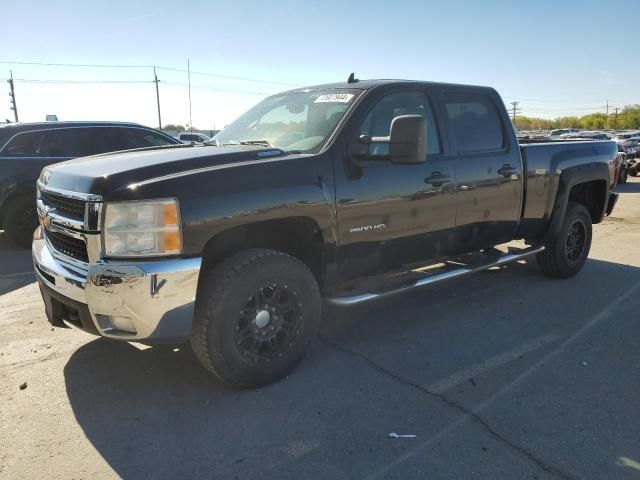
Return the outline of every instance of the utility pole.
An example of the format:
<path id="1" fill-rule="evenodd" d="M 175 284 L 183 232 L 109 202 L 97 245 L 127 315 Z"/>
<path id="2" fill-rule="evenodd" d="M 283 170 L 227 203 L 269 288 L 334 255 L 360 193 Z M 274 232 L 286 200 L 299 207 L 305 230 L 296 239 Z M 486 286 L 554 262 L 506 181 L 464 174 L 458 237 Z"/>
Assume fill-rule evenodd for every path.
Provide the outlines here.
<path id="1" fill-rule="evenodd" d="M 188 73 L 188 88 L 189 110 L 189 125 L 190 131 L 193 131 L 192 120 L 192 113 L 191 94 L 190 73 L 190 60 L 188 57 L 187 61 Z"/>
<path id="2" fill-rule="evenodd" d="M 605 129 L 609 128 L 608 127 L 608 114 L 609 108 L 608 99 L 606 102 L 606 108 L 605 125 Z"/>
<path id="3" fill-rule="evenodd" d="M 11 100 L 11 111 L 12 109 L 14 113 L 15 123 L 19 122 L 18 112 L 16 102 L 15 94 L 13 77 L 12 75 L 12 71 L 10 71 L 10 78 L 11 79 L 7 80 L 10 86 L 10 91 L 9 95 Z"/>
<path id="4" fill-rule="evenodd" d="M 519 102 L 515 101 L 514 101 L 509 104 L 512 106 L 512 121 L 515 126 L 516 114 L 519 113 L 520 113 L 518 107 Z"/>
<path id="5" fill-rule="evenodd" d="M 156 71 L 156 67 L 155 66 L 153 67 L 154 73 L 154 80 L 156 92 L 157 102 L 158 125 L 158 129 L 162 129 L 161 114 L 160 106 L 159 87 L 159 81 L 157 77 Z"/>
<path id="6" fill-rule="evenodd" d="M 618 111 L 620 109 L 616 107 L 615 109 L 614 120 L 614 130 L 617 129 L 617 125 Z"/>

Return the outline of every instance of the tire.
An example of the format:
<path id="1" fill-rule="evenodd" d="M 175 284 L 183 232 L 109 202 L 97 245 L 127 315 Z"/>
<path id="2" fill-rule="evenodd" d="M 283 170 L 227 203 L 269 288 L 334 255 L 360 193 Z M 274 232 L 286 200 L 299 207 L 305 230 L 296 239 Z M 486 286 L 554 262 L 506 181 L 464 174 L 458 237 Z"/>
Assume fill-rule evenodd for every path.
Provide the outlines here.
<path id="1" fill-rule="evenodd" d="M 281 252 L 263 249 L 251 249 L 236 254 L 212 268 L 203 271 L 197 294 L 194 323 L 191 334 L 191 345 L 196 356 L 203 366 L 223 381 L 235 387 L 253 388 L 262 386 L 283 378 L 294 369 L 301 360 L 318 330 L 321 316 L 321 300 L 318 285 L 312 273 L 300 260 Z"/>
<path id="2" fill-rule="evenodd" d="M 618 178 L 617 184 L 626 184 L 627 182 L 628 176 L 628 172 L 626 167 L 622 167 L 621 171 Z"/>
<path id="3" fill-rule="evenodd" d="M 592 222 L 590 214 L 584 205 L 574 202 L 570 202 L 562 225 L 558 233 L 544 242 L 545 250 L 537 255 L 537 260 L 541 270 L 546 275 L 553 278 L 569 278 L 578 273 L 583 266 L 588 256 L 592 238 Z"/>
<path id="4" fill-rule="evenodd" d="M 23 248 L 30 248 L 33 237 L 33 233 L 38 224 L 36 208 L 35 192 L 34 194 L 22 194 L 9 201 L 4 219 L 4 228 L 6 233 L 11 240 L 19 246 Z"/>

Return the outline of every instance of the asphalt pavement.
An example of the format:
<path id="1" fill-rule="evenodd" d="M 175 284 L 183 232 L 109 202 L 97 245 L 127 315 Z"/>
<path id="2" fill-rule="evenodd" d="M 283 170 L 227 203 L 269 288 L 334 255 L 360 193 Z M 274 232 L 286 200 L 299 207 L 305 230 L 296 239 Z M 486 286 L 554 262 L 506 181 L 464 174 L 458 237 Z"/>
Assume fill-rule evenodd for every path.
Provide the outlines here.
<path id="1" fill-rule="evenodd" d="M 551 280 L 541 275 L 534 262 L 520 263 L 394 297 L 388 301 L 352 308 L 325 307 L 322 331 L 303 363 L 289 378 L 259 390 L 233 390 L 209 376 L 186 347 L 146 347 L 97 338 L 74 330 L 50 328 L 31 271 L 30 253 L 13 247 L 0 232 L 0 473 L 1 479 L 142 479 L 268 479 L 640 479 L 640 180 L 619 187 L 621 198 L 613 216 L 595 227 L 592 253 L 582 272 L 571 280 Z M 390 439 L 390 432 L 416 437 Z"/>

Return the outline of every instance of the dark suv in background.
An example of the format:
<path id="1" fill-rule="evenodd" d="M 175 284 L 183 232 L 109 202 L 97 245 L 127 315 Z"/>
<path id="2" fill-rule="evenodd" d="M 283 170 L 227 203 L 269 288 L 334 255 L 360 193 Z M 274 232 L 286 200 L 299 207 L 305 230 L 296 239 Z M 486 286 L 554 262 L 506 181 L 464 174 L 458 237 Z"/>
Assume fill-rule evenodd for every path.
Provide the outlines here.
<path id="1" fill-rule="evenodd" d="M 44 123 L 24 123 L 0 125 L 0 226 L 14 242 L 27 248 L 31 245 L 32 233 L 37 225 L 36 202 L 36 181 L 43 167 L 55 163 L 74 158 L 115 151 L 180 144 L 177 139 L 156 130 L 133 123 L 107 122 L 48 122 Z"/>

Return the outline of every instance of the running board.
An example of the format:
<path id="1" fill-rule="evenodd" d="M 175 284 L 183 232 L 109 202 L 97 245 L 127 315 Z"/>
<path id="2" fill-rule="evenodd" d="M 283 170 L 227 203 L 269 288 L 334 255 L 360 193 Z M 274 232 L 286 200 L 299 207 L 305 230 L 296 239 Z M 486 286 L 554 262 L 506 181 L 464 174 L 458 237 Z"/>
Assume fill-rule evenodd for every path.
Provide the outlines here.
<path id="1" fill-rule="evenodd" d="M 466 265 L 459 262 L 446 262 L 412 270 L 411 272 L 417 273 L 434 272 L 409 283 L 401 285 L 391 289 L 379 291 L 369 291 L 355 295 L 347 295 L 330 297 L 326 299 L 330 304 L 341 306 L 353 305 L 396 294 L 420 287 L 478 272 L 515 262 L 544 251 L 545 246 L 532 246 L 523 249 L 513 250 L 496 255 L 495 249 L 491 254 L 486 254 L 486 262 L 468 264 Z M 444 271 L 436 272 L 433 267 Z"/>

